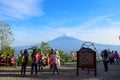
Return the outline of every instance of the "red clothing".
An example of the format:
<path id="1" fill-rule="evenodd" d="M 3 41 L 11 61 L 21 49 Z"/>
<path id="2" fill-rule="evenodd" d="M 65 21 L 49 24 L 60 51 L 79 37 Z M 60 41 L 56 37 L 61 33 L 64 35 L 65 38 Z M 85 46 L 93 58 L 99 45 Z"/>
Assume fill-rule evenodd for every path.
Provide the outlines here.
<path id="1" fill-rule="evenodd" d="M 39 57 L 40 60 L 42 60 L 42 54 L 40 54 Z"/>
<path id="2" fill-rule="evenodd" d="M 54 53 L 50 53 L 49 57 L 50 59 L 50 64 L 53 64 L 54 62 Z"/>
<path id="3" fill-rule="evenodd" d="M 34 55 L 37 60 L 39 59 L 39 55 L 37 53 Z"/>
<path id="4" fill-rule="evenodd" d="M 116 53 L 114 53 L 114 58 L 117 59 L 119 58 L 119 55 Z"/>
<path id="5" fill-rule="evenodd" d="M 26 54 L 24 59 L 25 63 L 28 63 L 28 54 L 27 56 Z"/>
<path id="6" fill-rule="evenodd" d="M 39 57 L 40 56 L 36 53 L 34 54 L 32 54 L 31 57 L 34 58 L 38 59 Z"/>
<path id="7" fill-rule="evenodd" d="M 32 54 L 31 58 L 32 56 L 32 62 L 34 63 L 38 63 L 39 57 L 40 56 L 36 53 Z"/>
<path id="8" fill-rule="evenodd" d="M 1 58 L 0 61 L 1 64 L 3 62 Z"/>

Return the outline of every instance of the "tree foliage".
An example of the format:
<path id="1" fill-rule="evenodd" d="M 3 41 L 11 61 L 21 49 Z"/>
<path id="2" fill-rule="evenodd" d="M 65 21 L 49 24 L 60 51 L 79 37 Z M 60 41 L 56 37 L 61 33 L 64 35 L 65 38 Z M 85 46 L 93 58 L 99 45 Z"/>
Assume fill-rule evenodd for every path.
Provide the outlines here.
<path id="1" fill-rule="evenodd" d="M 11 27 L 8 23 L 1 21 L 0 22 L 0 48 L 2 52 L 3 54 L 4 52 L 3 53 L 3 48 L 5 48 L 5 47 L 10 45 L 13 41 L 14 40 L 12 30 L 11 32 Z"/>
<path id="2" fill-rule="evenodd" d="M 31 51 L 29 52 L 32 53 L 32 52 L 35 48 L 38 53 L 40 52 L 40 48 L 38 46 L 34 46 L 30 48 L 27 49 Z"/>
<path id="3" fill-rule="evenodd" d="M 44 51 L 45 53 L 49 53 L 51 48 L 49 44 L 43 41 L 41 43 L 40 49 Z"/>
<path id="4" fill-rule="evenodd" d="M 62 50 L 58 50 L 62 61 L 63 60 L 66 62 L 68 62 L 70 58 L 68 57 L 70 56 L 63 51 Z"/>
<path id="5" fill-rule="evenodd" d="M 14 53 L 14 49 L 13 49 L 9 46 L 4 46 L 3 49 L 3 53 L 5 57 L 7 54 L 12 55 Z"/>
<path id="6" fill-rule="evenodd" d="M 49 54 L 51 50 L 51 48 L 49 44 L 43 41 L 42 40 L 40 47 L 36 46 L 34 46 L 28 49 L 29 50 L 31 50 L 36 49 L 39 54 L 40 50 L 43 50 L 45 54 Z M 57 51 L 58 51 L 60 55 L 61 60 L 65 60 L 63 61 L 67 62 L 69 61 L 69 55 L 67 55 L 64 51 L 56 49 L 54 50 Z"/>

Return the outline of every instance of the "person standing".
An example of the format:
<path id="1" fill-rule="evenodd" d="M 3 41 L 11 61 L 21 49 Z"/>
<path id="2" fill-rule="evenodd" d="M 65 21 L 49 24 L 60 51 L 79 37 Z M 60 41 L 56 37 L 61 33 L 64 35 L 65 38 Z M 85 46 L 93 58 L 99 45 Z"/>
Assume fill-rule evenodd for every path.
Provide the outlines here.
<path id="1" fill-rule="evenodd" d="M 43 72 L 43 67 L 44 55 L 43 51 L 41 49 L 39 56 L 39 63 L 38 61 L 39 65 L 39 71 Z"/>
<path id="2" fill-rule="evenodd" d="M 6 59 L 7 67 L 8 65 L 9 63 L 10 65 L 10 58 L 9 54 L 7 54 Z"/>
<path id="3" fill-rule="evenodd" d="M 20 50 L 20 54 L 19 61 L 21 65 L 21 75 L 23 75 L 24 63 L 24 55 L 23 50 Z"/>
<path id="4" fill-rule="evenodd" d="M 38 52 L 37 54 L 36 49 L 34 49 L 32 55 L 31 56 L 32 60 L 31 65 L 31 76 L 33 73 L 35 67 L 35 73 L 37 76 L 37 68 L 39 57 Z"/>
<path id="5" fill-rule="evenodd" d="M 107 54 L 108 52 L 109 61 L 111 65 L 114 64 L 114 59 L 113 52 L 115 51 L 110 51 L 110 49 L 108 49 Z"/>
<path id="6" fill-rule="evenodd" d="M 55 74 L 55 70 L 58 74 L 59 73 L 57 65 L 58 64 L 58 60 L 56 52 L 55 51 L 53 58 L 53 74 Z"/>
<path id="7" fill-rule="evenodd" d="M 105 72 L 109 71 L 108 70 L 108 65 L 109 59 L 108 54 L 106 48 L 105 50 L 101 52 L 101 56 L 103 61 Z"/>
<path id="8" fill-rule="evenodd" d="M 50 71 L 53 71 L 53 66 L 54 54 L 55 53 L 54 49 L 51 49 L 51 51 L 49 55 L 49 61 Z"/>
<path id="9" fill-rule="evenodd" d="M 16 69 L 17 67 L 17 59 L 15 53 L 14 55 L 14 62 Z"/>
<path id="10" fill-rule="evenodd" d="M 115 60 L 115 64 L 119 64 L 119 56 L 117 51 L 115 51 L 114 56 Z"/>
<path id="11" fill-rule="evenodd" d="M 25 49 L 23 54 L 21 50 L 21 63 L 22 61 L 21 70 L 21 75 L 25 74 L 23 75 L 25 75 L 26 71 L 26 67 L 28 62 L 28 57 L 29 55 L 27 49 Z"/>
<path id="12" fill-rule="evenodd" d="M 57 66 L 60 67 L 60 55 L 58 51 L 56 51 L 56 55 L 57 61 Z"/>
<path id="13" fill-rule="evenodd" d="M 49 66 L 49 57 L 48 53 L 46 53 L 44 58 L 45 60 L 45 66 Z"/>

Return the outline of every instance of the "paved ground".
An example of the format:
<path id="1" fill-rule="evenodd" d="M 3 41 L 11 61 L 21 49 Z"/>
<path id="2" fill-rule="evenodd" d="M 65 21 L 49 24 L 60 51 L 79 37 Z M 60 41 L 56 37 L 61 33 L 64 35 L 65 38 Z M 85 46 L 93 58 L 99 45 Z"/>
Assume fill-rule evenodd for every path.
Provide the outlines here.
<path id="1" fill-rule="evenodd" d="M 28 75 L 24 76 L 21 76 L 20 73 L 20 67 L 14 68 L 16 67 L 6 67 L 0 66 L 0 80 L 120 80 L 120 65 L 109 65 L 109 70 L 108 72 L 104 72 L 103 64 L 97 64 L 97 76 L 95 77 L 93 72 L 91 70 L 90 74 L 87 74 L 87 71 L 83 70 L 80 69 L 79 72 L 79 76 L 76 75 L 76 63 L 68 63 L 64 65 L 61 65 L 60 69 L 59 67 L 60 74 L 57 74 L 57 73 L 54 75 L 53 75 L 49 72 L 49 68 L 47 67 L 44 68 L 44 72 L 42 73 L 39 72 L 37 76 L 33 75 L 32 77 L 30 74 L 30 67 L 27 67 L 27 72 L 26 74 Z"/>

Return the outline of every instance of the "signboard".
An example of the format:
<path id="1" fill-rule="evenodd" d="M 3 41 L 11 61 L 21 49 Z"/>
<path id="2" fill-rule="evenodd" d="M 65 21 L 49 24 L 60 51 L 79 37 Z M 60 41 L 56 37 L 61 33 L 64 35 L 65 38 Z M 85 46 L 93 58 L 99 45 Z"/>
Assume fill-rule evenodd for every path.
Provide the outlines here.
<path id="1" fill-rule="evenodd" d="M 96 52 L 93 50 L 92 49 L 83 47 L 84 48 L 82 48 L 78 51 L 77 52 L 77 76 L 79 74 L 78 71 L 79 73 L 78 69 L 81 68 L 93 69 L 93 70 L 95 74 L 96 77 Z"/>

